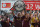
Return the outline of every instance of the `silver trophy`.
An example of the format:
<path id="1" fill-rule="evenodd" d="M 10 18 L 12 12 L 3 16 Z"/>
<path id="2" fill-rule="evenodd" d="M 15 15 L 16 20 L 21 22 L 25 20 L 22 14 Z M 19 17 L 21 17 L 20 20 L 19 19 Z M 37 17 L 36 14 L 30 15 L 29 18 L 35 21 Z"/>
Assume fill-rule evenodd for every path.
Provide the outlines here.
<path id="1" fill-rule="evenodd" d="M 25 3 L 22 1 L 18 1 L 14 3 L 15 7 L 15 10 L 18 11 L 22 11 L 25 7 Z"/>

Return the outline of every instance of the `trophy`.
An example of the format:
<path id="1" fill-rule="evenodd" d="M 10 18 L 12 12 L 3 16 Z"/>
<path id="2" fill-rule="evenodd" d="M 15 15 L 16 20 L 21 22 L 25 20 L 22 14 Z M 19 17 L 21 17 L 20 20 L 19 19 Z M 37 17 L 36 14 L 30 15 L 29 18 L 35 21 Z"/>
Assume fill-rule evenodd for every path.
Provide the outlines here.
<path id="1" fill-rule="evenodd" d="M 15 5 L 15 10 L 19 12 L 25 9 L 25 3 L 22 1 L 17 1 L 13 4 Z"/>

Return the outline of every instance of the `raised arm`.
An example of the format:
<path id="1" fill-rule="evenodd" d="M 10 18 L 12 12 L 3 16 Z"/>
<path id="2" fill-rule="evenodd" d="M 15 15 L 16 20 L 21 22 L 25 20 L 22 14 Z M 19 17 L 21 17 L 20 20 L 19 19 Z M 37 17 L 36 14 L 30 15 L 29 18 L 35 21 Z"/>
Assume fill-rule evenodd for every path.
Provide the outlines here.
<path id="1" fill-rule="evenodd" d="M 26 15 L 27 14 L 26 11 L 27 13 L 26 6 L 22 12 L 22 16 Z"/>
<path id="2" fill-rule="evenodd" d="M 26 7 L 25 6 L 25 16 L 27 13 Z"/>
<path id="3" fill-rule="evenodd" d="M 33 11 L 33 17 L 35 14 L 35 8 Z"/>
<path id="4" fill-rule="evenodd" d="M 12 10 L 13 17 L 15 15 L 14 12 L 14 10 Z M 13 6 L 13 9 L 15 9 L 15 6 Z"/>
<path id="5" fill-rule="evenodd" d="M 13 16 L 15 15 L 14 12 L 12 12 Z"/>
<path id="6" fill-rule="evenodd" d="M 37 11 L 37 15 L 39 16 L 39 8 Z"/>
<path id="7" fill-rule="evenodd" d="M 32 8 L 30 8 L 30 17 L 32 13 Z"/>

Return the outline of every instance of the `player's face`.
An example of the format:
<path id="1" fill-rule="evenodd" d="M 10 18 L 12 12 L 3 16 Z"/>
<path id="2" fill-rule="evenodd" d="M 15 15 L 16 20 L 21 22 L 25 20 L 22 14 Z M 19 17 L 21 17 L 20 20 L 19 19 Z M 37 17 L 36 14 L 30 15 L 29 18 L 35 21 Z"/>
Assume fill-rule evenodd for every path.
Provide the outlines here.
<path id="1" fill-rule="evenodd" d="M 35 18 L 37 15 L 37 13 L 35 13 Z"/>
<path id="2" fill-rule="evenodd" d="M 31 14 L 31 18 L 33 18 L 33 14 Z"/>
<path id="3" fill-rule="evenodd" d="M 18 13 L 18 16 L 21 16 L 21 13 Z"/>

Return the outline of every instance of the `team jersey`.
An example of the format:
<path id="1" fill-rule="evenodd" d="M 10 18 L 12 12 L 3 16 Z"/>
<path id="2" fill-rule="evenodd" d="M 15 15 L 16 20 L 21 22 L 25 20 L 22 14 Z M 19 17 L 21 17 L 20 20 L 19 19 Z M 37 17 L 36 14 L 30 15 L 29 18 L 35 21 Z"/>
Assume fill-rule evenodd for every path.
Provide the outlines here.
<path id="1" fill-rule="evenodd" d="M 35 20 L 38 21 L 38 17 L 35 18 L 34 16 L 31 20 L 31 23 L 35 23 Z"/>

